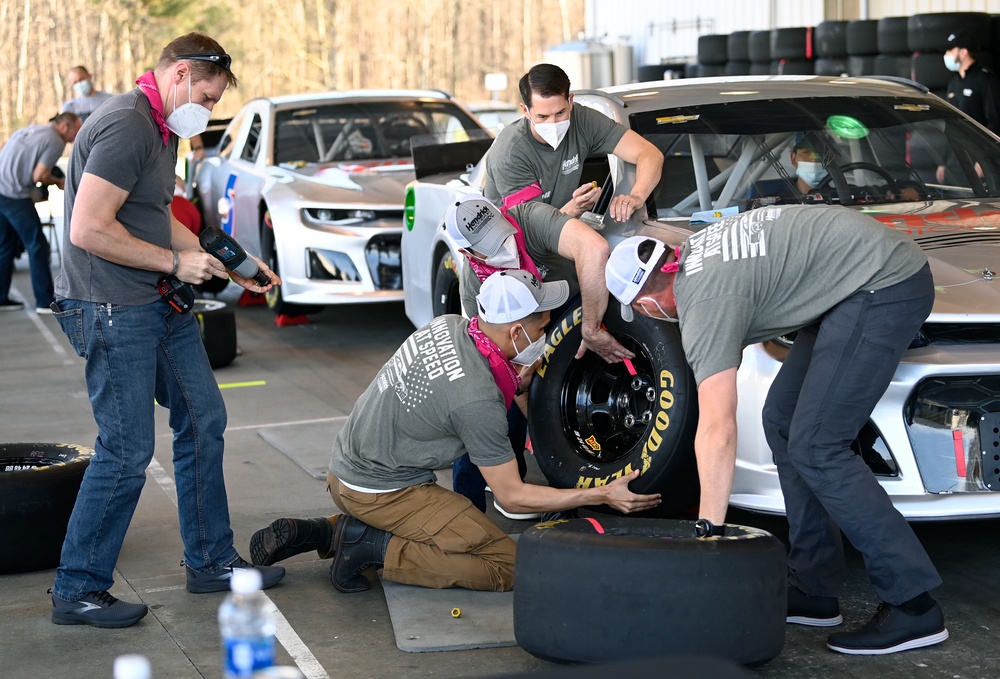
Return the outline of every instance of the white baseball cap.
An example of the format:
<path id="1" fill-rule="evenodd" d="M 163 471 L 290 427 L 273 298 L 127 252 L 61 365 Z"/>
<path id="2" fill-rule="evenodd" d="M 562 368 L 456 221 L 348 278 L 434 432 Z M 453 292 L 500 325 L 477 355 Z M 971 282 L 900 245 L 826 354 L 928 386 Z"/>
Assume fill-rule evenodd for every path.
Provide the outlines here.
<path id="1" fill-rule="evenodd" d="M 467 194 L 449 207 L 445 215 L 445 228 L 458 247 L 465 248 L 472 248 L 486 256 L 491 256 L 497 253 L 506 239 L 515 232 L 514 227 L 502 214 L 498 208 L 479 194 Z"/>
<path id="2" fill-rule="evenodd" d="M 621 304 L 621 315 L 623 320 L 630 321 L 634 318 L 631 304 L 637 296 L 666 249 L 666 245 L 661 241 L 645 236 L 633 236 L 624 240 L 614 248 L 608 260 L 605 272 L 606 283 L 609 291 Z M 652 241 L 654 245 L 653 252 L 645 263 L 639 257 L 639 247 L 648 241 Z"/>
<path id="3" fill-rule="evenodd" d="M 518 321 L 534 313 L 554 309 L 565 303 L 569 296 L 569 285 L 565 280 L 549 282 L 541 282 L 532 274 L 523 270 L 504 270 L 492 273 L 483 283 L 476 299 L 480 318 L 489 323 L 501 324 Z"/>

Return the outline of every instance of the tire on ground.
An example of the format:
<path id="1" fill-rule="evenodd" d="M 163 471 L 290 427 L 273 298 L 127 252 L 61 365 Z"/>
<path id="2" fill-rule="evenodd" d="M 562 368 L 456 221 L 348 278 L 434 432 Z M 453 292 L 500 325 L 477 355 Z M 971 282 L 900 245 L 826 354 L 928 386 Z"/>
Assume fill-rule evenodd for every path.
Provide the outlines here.
<path id="1" fill-rule="evenodd" d="M 725 76 L 734 76 L 751 75 L 751 63 L 747 61 L 729 61 L 725 66 Z"/>
<path id="2" fill-rule="evenodd" d="M 434 274 L 433 287 L 432 312 L 435 317 L 445 314 L 462 314 L 462 309 L 459 280 L 457 274 L 457 265 L 453 255 L 450 251 L 446 251 L 439 261 Z"/>
<path id="3" fill-rule="evenodd" d="M 815 72 L 815 64 L 813 60 L 799 59 L 780 59 L 772 62 L 772 73 L 778 75 L 813 75 Z"/>
<path id="4" fill-rule="evenodd" d="M 67 526 L 83 476 L 94 454 L 93 449 L 70 444 L 46 443 L 0 443 L 0 541 L 4 545 L 0 552 L 0 574 L 24 572 L 54 568 L 58 566 Z"/>
<path id="5" fill-rule="evenodd" d="M 292 304 L 284 301 L 281 285 L 276 285 L 264 294 L 268 307 L 277 315 L 283 315 L 294 316 L 320 313 L 323 309 L 323 305 L 312 305 Z M 265 213 L 262 220 L 261 231 L 261 244 L 262 258 L 272 271 L 280 277 L 278 258 L 273 228 L 270 222 L 269 214 Z"/>
<path id="6" fill-rule="evenodd" d="M 873 75 L 880 75 L 907 78 L 911 78 L 912 57 L 909 55 L 880 54 L 875 57 L 873 69 Z"/>
<path id="7" fill-rule="evenodd" d="M 728 60 L 728 35 L 717 34 L 699 36 L 697 46 L 697 51 L 698 63 L 704 65 L 716 65 L 723 66 Z"/>
<path id="8" fill-rule="evenodd" d="M 990 51 L 992 42 L 992 27 L 990 14 L 975 12 L 951 12 L 946 13 L 915 14 L 907 19 L 907 45 L 910 52 L 932 52 L 943 53 L 948 49 L 947 40 L 949 35 L 960 31 L 968 33 L 981 51 Z"/>
<path id="9" fill-rule="evenodd" d="M 637 469 L 642 473 L 629 487 L 636 493 L 662 493 L 662 503 L 653 514 L 670 515 L 691 509 L 698 500 L 698 479 L 692 443 L 697 422 L 697 395 L 695 381 L 685 359 L 676 326 L 637 315 L 631 323 L 621 320 L 618 302 L 612 302 L 604 319 L 605 326 L 622 344 L 636 355 L 632 362 L 638 374 L 632 377 L 623 363 L 609 364 L 589 350 L 582 359 L 574 359 L 581 342 L 582 307 L 576 306 L 550 326 L 543 360 L 530 386 L 529 430 L 537 463 L 551 486 L 562 488 L 583 488 L 606 484 Z"/>
<path id="10" fill-rule="evenodd" d="M 868 55 L 852 55 L 847 58 L 847 71 L 849 76 L 854 77 L 874 74 L 875 62 L 876 57 Z"/>
<path id="11" fill-rule="evenodd" d="M 908 17 L 885 17 L 878 20 L 877 31 L 877 46 L 879 55 L 896 55 L 905 54 L 909 56 L 911 52 L 908 46 L 908 31 L 907 27 Z"/>
<path id="12" fill-rule="evenodd" d="M 878 53 L 878 20 L 855 20 L 847 23 L 846 38 L 847 54 L 853 56 L 861 56 L 874 55 Z"/>
<path id="13" fill-rule="evenodd" d="M 698 64 L 698 77 L 716 77 L 726 75 L 726 65 L 708 64 Z"/>
<path id="14" fill-rule="evenodd" d="M 198 323 L 202 339 L 210 364 L 213 369 L 229 365 L 237 355 L 237 337 L 235 313 L 233 308 L 225 301 L 214 299 L 196 299 L 193 311 Z"/>
<path id="15" fill-rule="evenodd" d="M 695 652 L 750 665 L 765 663 L 779 654 L 784 643 L 786 622 L 787 561 L 784 545 L 770 533 L 755 528 L 727 525 L 727 536 L 705 539 L 693 538 L 693 522 L 619 517 L 538 523 L 520 536 L 517 552 L 513 609 L 515 638 L 519 646 L 533 655 L 550 661 L 598 663 L 654 655 Z"/>
<path id="16" fill-rule="evenodd" d="M 819 58 L 839 58 L 847 55 L 847 21 L 835 20 L 822 21 L 815 27 L 814 34 L 815 56 Z"/>
<path id="17" fill-rule="evenodd" d="M 848 72 L 847 58 L 821 58 L 815 60 L 814 65 L 815 74 L 821 76 L 840 76 Z"/>
<path id="18" fill-rule="evenodd" d="M 217 294 L 223 291 L 227 286 L 229 282 L 229 278 L 222 278 L 213 276 L 207 281 L 193 286 L 196 292 L 200 294 Z"/>

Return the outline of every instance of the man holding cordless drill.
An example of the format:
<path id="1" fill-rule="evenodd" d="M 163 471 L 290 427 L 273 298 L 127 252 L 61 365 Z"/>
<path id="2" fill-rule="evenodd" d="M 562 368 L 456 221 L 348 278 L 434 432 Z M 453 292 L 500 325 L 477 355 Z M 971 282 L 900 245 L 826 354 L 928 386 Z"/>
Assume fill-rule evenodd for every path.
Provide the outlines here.
<path id="1" fill-rule="evenodd" d="M 202 133 L 212 110 L 229 85 L 236 86 L 229 55 L 212 38 L 194 33 L 175 39 L 163 51 L 155 68 L 138 79 L 136 89 L 111 99 L 88 119 L 78 136 L 70 162 L 66 186 L 63 269 L 57 283 L 54 310 L 75 351 L 86 360 L 87 386 L 98 430 L 94 456 L 85 474 L 68 528 L 52 593 L 52 620 L 56 623 L 125 628 L 146 615 L 146 605 L 125 603 L 110 595 L 115 565 L 154 451 L 154 404 L 169 408 L 173 440 L 173 459 L 188 591 L 196 593 L 226 591 L 233 568 L 251 567 L 234 549 L 222 465 L 226 409 L 205 353 L 195 317 L 179 313 L 158 293 L 158 281 L 167 275 L 189 284 L 227 275 L 248 290 L 262 293 L 281 281 L 262 263 L 256 262 L 270 282 L 264 286 L 225 268 L 218 258 L 202 250 L 197 237 L 171 216 L 170 207 L 179 139 Z M 284 575 L 283 568 L 261 567 L 264 588 L 275 585 Z"/>

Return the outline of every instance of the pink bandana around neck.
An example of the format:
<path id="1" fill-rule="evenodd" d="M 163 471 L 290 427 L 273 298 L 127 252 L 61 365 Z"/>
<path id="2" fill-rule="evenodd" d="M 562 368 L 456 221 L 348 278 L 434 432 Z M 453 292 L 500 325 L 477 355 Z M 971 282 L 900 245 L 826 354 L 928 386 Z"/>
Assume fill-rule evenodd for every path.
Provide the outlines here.
<path id="1" fill-rule="evenodd" d="M 478 316 L 469 320 L 468 333 L 475 343 L 478 351 L 487 358 L 494 378 L 503 395 L 506 408 L 510 408 L 521 381 L 520 376 L 512 363 L 503 353 L 500 349 L 479 327 L 479 320 Z"/>
<path id="2" fill-rule="evenodd" d="M 136 84 L 149 101 L 154 122 L 156 123 L 161 133 L 164 146 L 169 143 L 170 131 L 166 124 L 163 109 L 162 99 L 157 87 L 153 71 L 148 71 L 136 80 Z"/>

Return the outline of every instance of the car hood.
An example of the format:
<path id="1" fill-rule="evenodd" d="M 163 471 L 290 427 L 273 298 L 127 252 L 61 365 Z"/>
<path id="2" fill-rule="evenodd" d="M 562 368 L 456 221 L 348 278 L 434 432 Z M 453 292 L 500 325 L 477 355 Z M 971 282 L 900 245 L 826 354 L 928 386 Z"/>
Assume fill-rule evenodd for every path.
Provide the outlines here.
<path id="1" fill-rule="evenodd" d="M 269 174 L 274 181 L 286 184 L 294 184 L 294 190 L 303 201 L 334 203 L 362 203 L 366 205 L 388 205 L 396 207 L 403 205 L 406 184 L 414 180 L 413 167 L 409 158 L 374 161 L 289 165 L 269 167 Z"/>
<path id="2" fill-rule="evenodd" d="M 975 315 L 977 320 L 1000 321 L 1000 202 L 970 202 L 939 201 L 918 204 L 910 211 L 894 211 L 893 215 L 869 213 L 880 221 L 911 235 L 927 255 L 930 262 L 937 292 L 931 320 L 943 321 L 965 319 Z"/>

